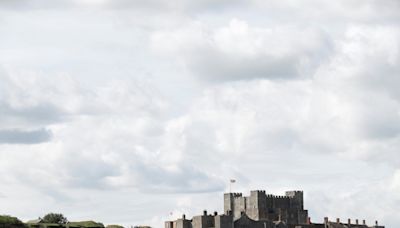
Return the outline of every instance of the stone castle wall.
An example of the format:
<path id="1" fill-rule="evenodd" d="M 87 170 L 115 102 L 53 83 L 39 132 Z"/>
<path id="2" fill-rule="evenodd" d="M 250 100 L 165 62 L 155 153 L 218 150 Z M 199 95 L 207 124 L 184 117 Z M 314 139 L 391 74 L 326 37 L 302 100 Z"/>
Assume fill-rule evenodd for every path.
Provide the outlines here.
<path id="1" fill-rule="evenodd" d="M 345 223 L 341 223 L 339 219 L 332 223 L 328 218 L 325 218 L 323 223 L 312 223 L 308 215 L 308 211 L 304 209 L 304 200 L 302 191 L 287 191 L 284 196 L 279 196 L 267 194 L 263 191 L 257 190 L 251 191 L 249 196 L 243 196 L 242 193 L 224 193 L 224 209 L 225 213 L 220 215 L 216 212 L 212 215 L 204 211 L 202 215 L 196 216 L 189 220 L 183 215 L 180 219 L 165 222 L 165 228 L 384 228 L 384 226 L 379 226 L 377 220 L 374 226 L 367 226 L 364 219 L 360 225 L 357 219 L 353 224 L 350 219 Z"/>
<path id="2" fill-rule="evenodd" d="M 251 191 L 249 196 L 244 197 L 241 193 L 228 193 L 224 194 L 224 212 L 232 211 L 234 219 L 241 218 L 242 213 L 246 213 L 252 220 L 268 220 L 277 221 L 279 218 L 289 224 L 307 224 L 308 211 L 304 210 L 303 195 L 303 191 L 292 191 L 286 192 L 285 196 L 266 195 L 265 191 L 255 190 L 257 191 Z"/>

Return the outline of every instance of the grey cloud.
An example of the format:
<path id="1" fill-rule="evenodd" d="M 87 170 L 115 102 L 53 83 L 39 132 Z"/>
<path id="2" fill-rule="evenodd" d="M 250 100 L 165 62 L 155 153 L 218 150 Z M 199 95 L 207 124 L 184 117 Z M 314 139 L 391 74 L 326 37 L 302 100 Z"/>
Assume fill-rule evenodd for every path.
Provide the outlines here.
<path id="1" fill-rule="evenodd" d="M 124 160 L 112 163 L 100 159 L 94 153 L 89 157 L 85 156 L 80 153 L 71 153 L 63 155 L 63 158 L 59 158 L 59 163 L 63 165 L 54 170 L 47 170 L 58 177 L 58 181 L 52 187 L 50 182 L 49 184 L 42 183 L 42 187 L 47 191 L 59 192 L 55 190 L 61 186 L 73 189 L 99 189 L 104 190 L 121 189 L 128 189 L 133 188 L 145 193 L 148 192 L 159 194 L 170 193 L 194 193 L 215 192 L 222 191 L 225 185 L 223 181 L 210 175 L 196 167 L 184 164 L 177 164 L 176 168 L 171 170 L 158 164 L 145 162 L 138 157 L 123 157 Z M 21 178 L 26 182 L 33 182 L 38 176 L 25 177 Z M 109 180 L 122 178 L 125 181 L 115 184 Z M 102 153 L 101 156 L 106 156 Z"/>
<path id="2" fill-rule="evenodd" d="M 2 0 L 0 3 L 1 9 L 18 10 L 48 10 L 54 9 L 58 10 L 83 9 L 118 10 L 141 11 L 145 10 L 154 13 L 163 13 L 167 12 L 178 13 L 188 15 L 200 15 L 210 13 L 215 13 L 219 14 L 233 9 L 238 11 L 247 12 L 257 12 L 269 15 L 268 20 L 284 20 L 283 15 L 293 23 L 294 18 L 300 21 L 327 21 L 331 23 L 335 23 L 339 22 L 345 23 L 351 20 L 369 23 L 392 23 L 400 18 L 398 12 L 400 8 L 399 2 L 395 0 L 386 0 L 383 5 L 381 1 L 376 0 L 360 1 L 361 0 L 349 1 L 322 2 L 313 0 L 305 0 L 296 4 L 291 1 L 267 1 L 251 0 L 247 1 L 241 0 L 220 0 L 216 1 L 204 0 L 193 1 L 189 0 L 177 0 L 173 1 L 153 0 L 107 0 L 103 1 L 65 0 L 54 1 L 48 0 Z M 303 10 L 296 10 L 301 7 Z M 323 10 L 324 14 L 320 14 Z"/>
<path id="3" fill-rule="evenodd" d="M 34 144 L 41 143 L 49 141 L 52 137 L 52 135 L 50 131 L 45 129 L 31 130 L 22 130 L 15 129 L 11 130 L 0 130 L 0 144 Z"/>
<path id="4" fill-rule="evenodd" d="M 160 9 L 168 9 L 169 5 L 165 1 L 155 0 L 148 0 L 150 1 L 142 0 L 131 0 L 133 1 L 125 0 L 120 0 L 112 1 L 108 0 L 99 2 L 97 3 L 86 1 L 61 0 L 57 1 L 47 0 L 1 0 L 0 4 L 4 9 L 19 10 L 40 10 L 63 9 L 86 8 L 109 9 L 129 9 L 131 10 L 135 8 Z"/>
<path id="5" fill-rule="evenodd" d="M 82 1 L 62 0 L 58 1 L 44 0 L 4 0 L 0 2 L 0 6 L 6 9 L 19 10 L 36 10 L 57 9 L 80 8 L 78 7 L 89 8 L 105 9 L 128 10 L 145 9 L 155 11 L 163 10 L 178 11 L 183 11 L 191 13 L 197 13 L 209 10 L 214 10 L 238 4 L 243 6 L 246 1 L 240 0 L 229 1 L 225 0 L 214 1 L 206 0 L 193 1 L 187 0 L 168 1 L 156 0 L 108 0 L 95 3 L 87 1 Z"/>
<path id="6" fill-rule="evenodd" d="M 282 79 L 284 80 L 312 78 L 316 70 L 323 64 L 328 61 L 334 49 L 333 40 L 322 30 L 313 28 L 275 27 L 251 25 L 246 21 L 231 19 L 229 24 L 218 28 L 214 28 L 194 23 L 188 26 L 180 28 L 175 31 L 157 31 L 153 33 L 151 44 L 155 51 L 161 54 L 167 53 L 169 59 L 173 54 L 197 77 L 206 81 L 230 81 L 262 78 L 276 80 Z"/>
<path id="7" fill-rule="evenodd" d="M 41 10 L 58 8 L 61 9 L 65 9 L 65 7 L 71 7 L 73 6 L 72 1 L 60 0 L 62 1 L 41 0 L 3 0 L 1 1 L 0 2 L 0 6 L 4 11 L 4 9 L 19 10 Z"/>
<path id="8" fill-rule="evenodd" d="M 189 64 L 196 76 L 202 79 L 213 81 L 223 81 L 260 78 L 279 79 L 291 79 L 299 77 L 299 73 L 297 69 L 299 59 L 295 57 L 284 57 L 280 58 L 271 56 L 272 57 L 265 56 L 250 58 L 242 58 L 238 56 L 224 54 L 211 51 L 210 53 L 200 53 L 194 54 Z"/>
<path id="9" fill-rule="evenodd" d="M 389 64 L 387 60 L 388 56 L 382 55 L 377 55 L 377 57 L 367 59 L 368 63 L 361 71 L 357 76 L 358 81 L 356 81 L 367 88 L 364 89 L 371 90 L 377 90 L 381 93 L 390 95 L 392 99 L 394 99 L 400 102 L 400 91 L 397 86 L 400 85 L 400 77 L 398 76 L 400 71 L 400 64 Z M 393 48 L 393 52 L 400 52 L 400 45 L 396 48 Z M 400 29 L 396 38 L 400 39 Z M 396 58 L 399 58 L 398 54 Z"/>
<path id="10" fill-rule="evenodd" d="M 104 7 L 108 8 L 121 9 L 134 9 L 140 7 L 151 9 L 163 10 L 182 11 L 186 13 L 193 14 L 197 14 L 202 13 L 208 11 L 218 11 L 225 8 L 236 7 L 247 5 L 251 5 L 252 2 L 241 0 L 220 0 L 216 1 L 204 0 L 193 1 L 189 0 L 164 1 L 156 0 L 152 0 L 148 1 L 144 0 L 136 0 L 132 1 L 128 0 L 120 0 L 118 1 L 107 1 Z"/>
<path id="11" fill-rule="evenodd" d="M 65 164 L 64 172 L 68 176 L 63 180 L 65 185 L 66 186 L 74 188 L 104 189 L 110 188 L 105 181 L 107 177 L 116 176 L 119 174 L 119 167 L 107 163 L 98 159 L 89 159 L 77 156 L 70 157 Z"/>
<path id="12" fill-rule="evenodd" d="M 360 117 L 363 121 L 361 128 L 366 136 L 374 139 L 378 139 L 393 138 L 400 134 L 400 118 L 399 114 L 400 108 L 397 110 L 389 110 L 385 107 L 382 109 L 377 109 L 373 111 L 367 112 L 364 117 Z"/>
<path id="13" fill-rule="evenodd" d="M 46 103 L 41 103 L 36 105 L 23 107 L 19 108 L 15 108 L 5 103 L 0 104 L 0 114 L 3 120 L 0 120 L 0 123 L 3 122 L 2 125 L 7 124 L 6 121 L 8 121 L 16 124 L 20 123 L 38 125 L 48 124 L 60 122 L 64 121 L 67 118 L 68 114 L 63 111 L 58 107 L 52 104 Z"/>
<path id="14" fill-rule="evenodd" d="M 140 163 L 136 163 L 132 168 L 133 175 L 136 182 L 136 187 L 140 190 L 145 192 L 162 193 L 190 193 L 213 192 L 222 191 L 225 185 L 222 181 L 208 175 L 204 172 L 190 165 L 181 164 L 177 168 L 177 170 L 172 171 L 155 165 Z"/>

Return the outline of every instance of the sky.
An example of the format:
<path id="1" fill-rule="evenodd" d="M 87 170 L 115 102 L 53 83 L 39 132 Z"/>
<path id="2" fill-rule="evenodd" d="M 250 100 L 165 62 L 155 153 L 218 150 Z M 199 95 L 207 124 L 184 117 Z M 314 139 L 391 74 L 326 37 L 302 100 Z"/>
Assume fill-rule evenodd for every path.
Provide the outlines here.
<path id="1" fill-rule="evenodd" d="M 229 179 L 236 179 L 231 191 L 247 193 L 251 190 L 262 189 L 269 193 L 282 195 L 286 190 L 304 190 L 305 205 L 313 222 L 322 222 L 324 217 L 365 220 L 372 225 L 377 220 L 388 227 L 397 227 L 400 221 L 400 2 L 396 0 L 278 0 L 172 0 L 0 0 L 0 214 L 10 214 L 26 221 L 53 212 L 63 213 L 70 221 L 94 220 L 109 224 L 163 226 L 164 221 L 179 218 L 184 212 L 188 217 L 199 214 L 204 210 L 223 212 L 223 193 L 229 191 Z"/>

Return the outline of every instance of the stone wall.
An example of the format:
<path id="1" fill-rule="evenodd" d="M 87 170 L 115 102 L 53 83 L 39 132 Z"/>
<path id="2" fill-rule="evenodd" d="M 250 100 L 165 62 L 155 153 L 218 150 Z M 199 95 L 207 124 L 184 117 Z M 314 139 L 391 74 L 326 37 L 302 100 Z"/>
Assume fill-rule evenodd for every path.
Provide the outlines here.
<path id="1" fill-rule="evenodd" d="M 233 228 L 233 220 L 232 216 L 228 215 L 218 215 L 213 218 L 215 219 L 214 222 L 215 228 Z"/>

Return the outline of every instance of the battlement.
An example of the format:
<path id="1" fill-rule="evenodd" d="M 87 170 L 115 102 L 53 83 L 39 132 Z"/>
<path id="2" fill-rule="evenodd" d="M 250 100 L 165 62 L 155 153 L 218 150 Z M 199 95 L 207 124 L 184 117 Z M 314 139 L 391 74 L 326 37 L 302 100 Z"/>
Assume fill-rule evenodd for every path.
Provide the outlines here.
<path id="1" fill-rule="evenodd" d="M 296 190 L 294 191 L 287 191 L 286 190 L 285 195 L 280 195 L 266 194 L 266 191 L 264 190 L 254 190 L 250 191 L 250 196 L 264 196 L 268 199 L 290 199 L 298 197 L 301 197 L 301 199 L 303 195 L 303 191 Z M 229 194 L 234 198 L 238 198 L 243 197 L 243 194 L 241 193 L 227 193 L 225 194 Z"/>
<path id="2" fill-rule="evenodd" d="M 267 194 L 266 197 L 268 199 L 288 199 L 291 197 L 287 196 L 275 195 L 271 194 Z"/>
<path id="3" fill-rule="evenodd" d="M 266 194 L 265 190 L 254 190 L 250 191 L 250 196 L 265 196 Z"/>
<path id="4" fill-rule="evenodd" d="M 242 193 L 229 193 L 235 198 L 237 198 L 242 197 Z"/>
<path id="5" fill-rule="evenodd" d="M 366 220 L 362 220 L 362 223 L 361 220 L 357 219 L 353 222 L 350 218 L 345 221 L 342 222 L 340 219 L 341 218 L 336 218 L 336 221 L 330 221 L 328 217 L 325 217 L 324 219 L 324 223 L 326 224 L 330 223 L 331 224 L 344 224 L 350 227 L 364 226 L 367 226 Z M 378 221 L 375 221 L 375 225 L 372 227 L 383 227 L 378 225 Z"/>

